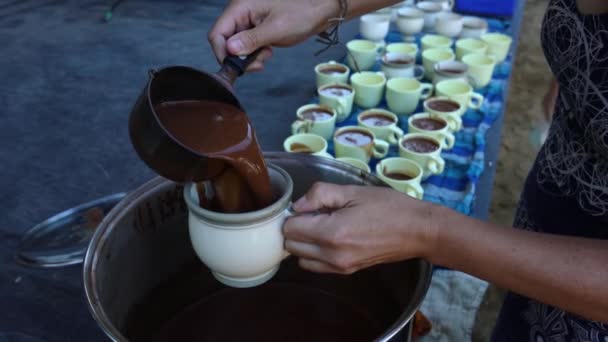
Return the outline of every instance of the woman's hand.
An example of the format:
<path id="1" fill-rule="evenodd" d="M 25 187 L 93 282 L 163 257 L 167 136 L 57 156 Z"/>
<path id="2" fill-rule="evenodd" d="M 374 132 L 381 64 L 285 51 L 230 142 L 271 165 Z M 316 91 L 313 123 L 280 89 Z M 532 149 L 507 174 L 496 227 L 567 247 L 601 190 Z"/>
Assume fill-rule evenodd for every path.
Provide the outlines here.
<path id="1" fill-rule="evenodd" d="M 349 274 L 376 264 L 398 261 L 416 257 L 426 257 L 434 247 L 437 232 L 432 222 L 432 205 L 412 198 L 388 188 L 353 186 L 343 186 L 324 183 L 316 183 L 307 194 L 292 206 L 300 215 L 288 219 L 284 227 L 285 247 L 292 254 L 300 257 L 300 265 L 304 268 L 315 272 Z M 321 211 L 318 215 L 306 214 L 315 211 Z"/>
<path id="2" fill-rule="evenodd" d="M 266 47 L 254 62 L 249 66 L 248 71 L 257 71 L 263 69 L 263 62 L 272 56 L 271 46 L 290 46 L 300 42 L 313 35 L 324 31 L 329 25 L 329 19 L 338 16 L 340 11 L 338 0 L 317 0 L 299 1 L 277 0 L 232 0 L 223 13 L 218 19 L 208 35 L 209 41 L 219 62 L 223 60 L 228 52 L 233 55 L 247 55 L 262 47 Z"/>

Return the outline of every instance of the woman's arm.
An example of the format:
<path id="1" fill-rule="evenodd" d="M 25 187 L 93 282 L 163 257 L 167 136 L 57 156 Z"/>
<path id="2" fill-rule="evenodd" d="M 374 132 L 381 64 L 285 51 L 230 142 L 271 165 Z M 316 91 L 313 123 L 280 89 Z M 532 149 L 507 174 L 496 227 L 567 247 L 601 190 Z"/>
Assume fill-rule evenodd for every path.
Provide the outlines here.
<path id="1" fill-rule="evenodd" d="M 608 322 L 608 241 L 587 239 L 529 232 L 507 227 L 501 227 L 464 216 L 446 208 L 413 199 L 387 188 L 343 186 L 318 184 L 293 206 L 295 210 L 302 213 L 323 209 L 327 214 L 297 216 L 289 219 L 284 227 L 287 250 L 300 257 L 300 264 L 305 268 L 318 272 L 351 273 L 373 265 L 418 257 L 424 257 L 439 265 L 465 272 L 532 298 L 591 319 Z"/>

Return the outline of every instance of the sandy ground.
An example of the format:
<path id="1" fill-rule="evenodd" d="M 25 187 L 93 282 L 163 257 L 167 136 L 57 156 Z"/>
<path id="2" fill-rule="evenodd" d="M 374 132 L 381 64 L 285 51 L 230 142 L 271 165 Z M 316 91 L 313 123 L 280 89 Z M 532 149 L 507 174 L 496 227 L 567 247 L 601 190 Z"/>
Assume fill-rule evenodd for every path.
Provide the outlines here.
<path id="1" fill-rule="evenodd" d="M 521 33 L 514 65 L 502 136 L 502 144 L 498 164 L 490 215 L 490 220 L 499 224 L 511 226 L 517 204 L 523 184 L 537 151 L 530 141 L 530 134 L 542 112 L 542 99 L 547 89 L 551 76 L 549 68 L 545 60 L 540 44 L 540 28 L 547 2 L 546 0 L 528 0 L 526 4 Z M 477 318 L 477 322 L 473 337 L 473 341 L 488 341 L 505 292 L 491 285 Z"/>

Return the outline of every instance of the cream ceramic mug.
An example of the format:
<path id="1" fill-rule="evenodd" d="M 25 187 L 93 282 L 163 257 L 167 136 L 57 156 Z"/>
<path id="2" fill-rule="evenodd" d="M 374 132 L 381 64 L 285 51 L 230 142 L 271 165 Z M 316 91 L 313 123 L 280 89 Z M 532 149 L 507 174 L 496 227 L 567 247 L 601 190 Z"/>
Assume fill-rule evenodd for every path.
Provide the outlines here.
<path id="1" fill-rule="evenodd" d="M 269 164 L 268 170 L 272 186 L 276 194 L 280 196 L 274 203 L 267 207 L 253 212 L 230 214 L 211 211 L 200 207 L 196 183 L 187 183 L 184 188 L 184 196 L 188 209 L 188 222 L 190 239 L 195 252 L 202 262 L 207 265 L 216 279 L 225 285 L 242 288 L 257 286 L 271 279 L 277 271 L 281 261 L 289 255 L 284 249 L 284 238 L 282 232 L 283 223 L 290 214 L 291 199 L 293 188 L 293 183 L 288 173 L 276 166 Z"/>
<path id="2" fill-rule="evenodd" d="M 462 111 L 460 115 L 464 114 L 467 108 L 478 109 L 482 106 L 484 99 L 483 95 L 480 94 L 473 91 L 473 87 L 467 82 L 460 80 L 445 80 L 437 83 L 435 87 L 436 93 L 437 96 L 446 97 L 459 103 L 462 107 Z"/>
<path id="3" fill-rule="evenodd" d="M 317 92 L 319 96 L 319 103 L 335 109 L 337 115 L 336 122 L 344 121 L 351 113 L 354 100 L 355 92 L 354 88 L 352 86 L 345 84 L 329 84 L 318 88 Z"/>
<path id="4" fill-rule="evenodd" d="M 358 73 L 354 73 L 351 77 L 351 83 L 355 91 L 354 101 L 359 107 L 368 108 L 376 107 L 382 100 L 386 83 L 386 78 L 384 74 L 380 72 L 362 72 Z"/>
<path id="5" fill-rule="evenodd" d="M 408 120 L 408 133 L 422 133 L 440 140 L 442 149 L 450 149 L 454 146 L 455 140 L 455 136 L 450 130 L 448 122 L 445 118 L 434 114 L 426 113 L 416 113 L 418 114 L 411 115 Z"/>
<path id="6" fill-rule="evenodd" d="M 337 114 L 335 110 L 329 106 L 313 104 L 310 104 L 299 107 L 296 113 L 298 119 L 292 123 L 291 129 L 292 134 L 307 133 L 317 134 L 325 139 L 331 139 L 335 126 Z"/>
<path id="7" fill-rule="evenodd" d="M 470 54 L 474 53 L 478 53 L 485 54 L 488 48 L 487 44 L 481 40 L 473 38 L 463 38 L 456 41 L 456 60 L 462 61 L 464 56 Z"/>
<path id="8" fill-rule="evenodd" d="M 463 61 L 468 67 L 468 74 L 474 81 L 475 86 L 479 88 L 487 86 L 491 81 L 496 64 L 494 58 L 491 57 L 484 54 L 469 54 L 463 57 Z"/>
<path id="9" fill-rule="evenodd" d="M 380 14 L 376 13 L 372 13 L 361 16 L 359 22 L 359 31 L 361 35 L 364 39 L 376 42 L 383 41 L 389 32 L 390 20 L 391 19 L 389 15 Z"/>
<path id="10" fill-rule="evenodd" d="M 283 147 L 286 152 L 295 153 L 304 153 L 326 158 L 333 158 L 327 151 L 327 141 L 320 136 L 315 134 L 305 133 L 299 133 L 286 138 L 283 144 Z"/>
<path id="11" fill-rule="evenodd" d="M 434 48 L 424 51 L 422 54 L 423 65 L 425 73 L 426 80 L 432 80 L 434 76 L 434 70 L 435 64 L 440 62 L 447 61 L 454 61 L 455 57 L 454 53 L 450 49 L 442 48 Z"/>
<path id="12" fill-rule="evenodd" d="M 419 103 L 420 99 L 426 99 L 432 94 L 433 86 L 428 83 L 423 83 L 411 78 L 393 78 L 387 82 L 386 100 L 389 109 L 393 112 L 400 115 L 413 113 L 416 109 Z"/>
<path id="13" fill-rule="evenodd" d="M 496 62 L 501 62 L 505 60 L 509 52 L 512 41 L 511 37 L 507 35 L 499 33 L 486 33 L 481 35 L 480 39 L 488 44 L 487 53 L 495 56 Z"/>
<path id="14" fill-rule="evenodd" d="M 391 43 L 386 46 L 385 51 L 388 53 L 400 53 L 412 55 L 414 57 L 416 57 L 418 53 L 418 48 L 416 44 L 412 43 Z"/>
<path id="15" fill-rule="evenodd" d="M 334 150 L 337 158 L 347 157 L 357 159 L 369 164 L 371 157 L 378 158 L 383 158 L 388 154 L 389 148 L 388 142 L 376 138 L 373 132 L 366 128 L 357 126 L 346 126 L 337 130 L 334 135 Z"/>
<path id="16" fill-rule="evenodd" d="M 404 133 L 402 129 L 398 125 L 398 116 L 391 112 L 383 109 L 370 109 L 360 113 L 357 118 L 358 122 L 358 125 L 366 128 L 373 132 L 378 139 L 384 140 L 393 145 L 397 144 Z"/>
<path id="17" fill-rule="evenodd" d="M 348 53 L 347 54 L 347 63 L 353 71 L 361 71 L 370 70 L 375 64 L 378 52 L 378 48 L 376 43 L 372 41 L 368 40 L 351 40 L 346 44 Z"/>
<path id="18" fill-rule="evenodd" d="M 418 164 L 423 170 L 422 180 L 426 179 L 430 176 L 440 174 L 444 171 L 445 166 L 445 162 L 441 155 L 441 142 L 435 138 L 426 134 L 418 133 L 409 133 L 404 135 L 399 144 L 399 156 L 412 160 Z M 429 149 L 423 150 L 415 150 L 413 146 L 417 148 L 425 147 Z"/>
<path id="19" fill-rule="evenodd" d="M 386 52 L 381 59 L 381 69 L 387 79 L 398 77 L 409 77 L 418 79 L 422 78 L 424 72 L 423 68 L 415 63 L 416 60 L 414 56 L 409 54 L 392 52 Z"/>
<path id="20" fill-rule="evenodd" d="M 463 27 L 463 17 L 458 14 L 450 12 L 445 12 L 438 15 L 436 19 L 435 26 L 435 31 L 440 35 L 448 37 L 454 37 L 458 36 L 461 32 Z"/>
<path id="21" fill-rule="evenodd" d="M 359 169 L 366 172 L 370 173 L 372 171 L 371 170 L 368 164 L 358 159 L 347 157 L 344 157 L 340 158 L 336 158 L 336 160 L 350 165 Z"/>
<path id="22" fill-rule="evenodd" d="M 316 87 L 319 88 L 325 85 L 339 83 L 348 84 L 348 77 L 350 73 L 350 70 L 347 65 L 333 61 L 328 62 L 319 64 L 315 66 L 316 82 Z"/>
<path id="23" fill-rule="evenodd" d="M 422 37 L 421 42 L 422 50 L 423 52 L 429 49 L 439 48 L 450 49 L 453 42 L 452 39 L 442 35 L 432 34 L 427 34 Z"/>
<path id="24" fill-rule="evenodd" d="M 420 183 L 421 183 L 423 172 L 422 168 L 414 161 L 401 157 L 385 158 L 376 164 L 376 176 L 396 190 L 418 199 L 422 199 L 424 191 Z"/>
<path id="25" fill-rule="evenodd" d="M 459 131 L 462 127 L 462 117 L 461 119 L 462 106 L 457 102 L 446 97 L 431 97 L 424 101 L 423 105 L 425 112 L 429 113 L 442 118 L 447 121 L 451 132 Z"/>

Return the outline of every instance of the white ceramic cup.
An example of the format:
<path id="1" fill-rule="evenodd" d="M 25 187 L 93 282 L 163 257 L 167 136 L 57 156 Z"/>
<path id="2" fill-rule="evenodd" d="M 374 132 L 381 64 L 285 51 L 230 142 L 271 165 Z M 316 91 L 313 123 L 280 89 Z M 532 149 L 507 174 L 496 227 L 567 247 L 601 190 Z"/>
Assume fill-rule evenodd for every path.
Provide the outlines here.
<path id="1" fill-rule="evenodd" d="M 437 15 L 435 23 L 435 31 L 440 35 L 448 37 L 454 37 L 458 36 L 461 32 L 463 27 L 463 17 L 455 13 L 449 12 L 445 12 Z"/>
<path id="2" fill-rule="evenodd" d="M 460 80 L 445 80 L 437 83 L 435 87 L 436 94 L 437 96 L 446 97 L 459 103 L 462 107 L 462 111 L 460 115 L 464 114 L 467 108 L 478 109 L 483 105 L 484 96 L 479 93 L 474 92 L 473 87 L 467 82 Z"/>
<path id="3" fill-rule="evenodd" d="M 216 279 L 225 285 L 242 288 L 257 286 L 269 280 L 277 272 L 281 261 L 289 255 L 284 249 L 284 238 L 282 234 L 283 223 L 290 214 L 289 210 L 293 188 L 293 183 L 289 175 L 283 170 L 269 163 L 268 168 L 272 186 L 279 199 L 269 206 L 253 212 L 230 214 L 215 212 L 202 208 L 199 204 L 198 194 L 194 183 L 187 183 L 184 188 L 184 196 L 188 209 L 188 222 L 190 239 L 195 252 L 202 262 L 207 265 Z"/>
<path id="4" fill-rule="evenodd" d="M 355 91 L 354 101 L 359 107 L 368 108 L 376 107 L 382 100 L 386 83 L 386 78 L 382 72 L 372 72 L 364 71 L 366 72 L 355 73 L 351 75 L 351 83 Z"/>
<path id="5" fill-rule="evenodd" d="M 387 53 L 396 53 L 409 54 L 415 57 L 418 55 L 418 48 L 416 44 L 412 43 L 391 43 L 386 46 L 385 51 Z"/>
<path id="6" fill-rule="evenodd" d="M 396 24 L 403 37 L 405 41 L 415 41 L 415 35 L 422 31 L 424 24 L 424 12 L 416 8 L 412 7 L 402 7 L 397 11 L 397 15 Z"/>
<path id="7" fill-rule="evenodd" d="M 447 61 L 453 61 L 455 58 L 455 56 L 451 49 L 441 48 L 432 48 L 424 51 L 422 55 L 423 66 L 425 74 L 426 80 L 432 80 L 435 74 L 435 64 L 440 62 Z"/>
<path id="8" fill-rule="evenodd" d="M 385 158 L 376 164 L 376 176 L 396 190 L 418 199 L 422 199 L 424 191 L 420 183 L 423 175 L 423 170 L 415 161 L 400 157 Z M 406 180 L 391 178 L 386 175 L 392 173 L 397 173 L 407 175 L 412 178 Z"/>
<path id="9" fill-rule="evenodd" d="M 461 61 L 464 56 L 468 54 L 477 53 L 485 54 L 487 50 L 487 44 L 479 39 L 473 38 L 462 38 L 457 40 L 455 45 L 456 47 L 456 56 L 457 60 Z"/>
<path id="10" fill-rule="evenodd" d="M 328 84 L 318 88 L 317 92 L 319 96 L 319 103 L 330 107 L 335 110 L 337 115 L 336 122 L 343 122 L 351 113 L 355 94 L 355 90 L 352 86 L 345 84 Z M 341 88 L 349 91 L 349 93 L 345 95 L 335 94 L 331 92 L 327 92 L 328 88 Z"/>
<path id="11" fill-rule="evenodd" d="M 423 133 L 439 140 L 443 149 L 450 149 L 454 146 L 455 140 L 455 136 L 450 130 L 448 121 L 444 117 L 429 113 L 418 113 L 410 116 L 408 119 L 408 133 Z M 438 128 L 436 129 L 428 127 L 421 127 L 416 121 L 421 119 L 429 119 L 438 123 Z"/>
<path id="12" fill-rule="evenodd" d="M 299 107 L 296 113 L 297 120 L 293 122 L 291 128 L 292 134 L 307 133 L 316 134 L 327 140 L 332 137 L 335 126 L 337 114 L 335 110 L 328 106 L 317 104 L 310 104 Z M 321 120 L 316 118 L 312 120 L 304 116 L 308 113 L 313 112 L 319 112 L 326 113 L 331 116 L 330 118 Z"/>
<path id="13" fill-rule="evenodd" d="M 450 38 L 442 35 L 432 34 L 425 34 L 421 39 L 421 44 L 423 52 L 429 49 L 433 49 L 442 48 L 450 50 L 453 43 L 453 40 Z"/>
<path id="14" fill-rule="evenodd" d="M 333 61 L 330 61 L 325 63 L 321 63 L 315 66 L 316 82 L 316 87 L 318 88 L 328 84 L 332 84 L 339 83 L 347 84 L 350 71 L 349 67 L 347 65 Z"/>
<path id="15" fill-rule="evenodd" d="M 440 4 L 442 6 L 442 10 L 447 12 L 452 11 L 453 8 L 455 3 L 454 0 L 427 0 L 429 1 Z"/>
<path id="16" fill-rule="evenodd" d="M 474 53 L 476 54 L 468 54 L 463 57 L 463 61 L 468 67 L 468 74 L 475 82 L 474 84 L 476 88 L 484 87 L 490 83 L 495 67 L 496 63 L 493 57 L 482 54 Z"/>
<path id="17" fill-rule="evenodd" d="M 393 78 L 387 82 L 386 100 L 389 109 L 393 112 L 400 115 L 409 114 L 413 113 L 416 109 L 419 103 L 420 99 L 426 99 L 432 94 L 433 86 L 427 83 L 422 83 L 417 80 L 410 78 Z"/>
<path id="18" fill-rule="evenodd" d="M 488 26 L 487 22 L 483 19 L 476 17 L 468 16 L 463 17 L 463 28 L 460 34 L 460 38 L 479 38 L 487 32 Z"/>
<path id="19" fill-rule="evenodd" d="M 421 1 L 416 4 L 416 8 L 424 12 L 424 20 L 423 29 L 426 33 L 434 29 L 435 22 L 437 15 L 443 11 L 443 7 L 442 4 L 431 1 Z"/>
<path id="20" fill-rule="evenodd" d="M 461 114 L 463 111 L 462 106 L 457 102 L 446 97 L 430 97 L 423 102 L 423 107 L 425 112 L 430 113 L 441 118 L 445 119 L 448 123 L 451 132 L 455 132 L 459 131 L 462 127 L 462 121 Z M 450 110 L 438 109 L 431 104 L 435 101 L 441 101 L 446 101 L 454 105 L 454 109 Z"/>
<path id="21" fill-rule="evenodd" d="M 336 160 L 347 164 L 366 172 L 370 174 L 371 170 L 368 164 L 358 159 L 354 158 L 347 157 L 344 157 L 340 158 L 336 158 Z"/>
<path id="22" fill-rule="evenodd" d="M 389 31 L 390 21 L 390 16 L 379 14 L 371 13 L 373 14 L 367 14 L 360 17 L 359 29 L 361 35 L 364 39 L 376 42 L 384 40 L 387 35 Z"/>
<path id="23" fill-rule="evenodd" d="M 283 147 L 286 152 L 295 153 L 305 153 L 325 158 L 334 158 L 327 151 L 328 146 L 327 141 L 320 136 L 315 134 L 307 133 L 301 133 L 290 136 L 284 140 Z M 302 151 L 301 148 L 306 148 L 307 152 Z"/>
<path id="24" fill-rule="evenodd" d="M 461 80 L 467 82 L 471 84 L 473 80 L 468 74 L 468 66 L 462 62 L 456 61 L 443 61 L 435 64 L 434 69 L 433 84 L 435 85 L 439 82 L 445 80 Z"/>
<path id="25" fill-rule="evenodd" d="M 403 130 L 398 126 L 399 118 L 393 113 L 384 109 L 374 108 L 362 112 L 357 116 L 358 125 L 366 128 L 373 132 L 378 139 L 384 140 L 393 145 L 397 144 L 399 140 L 404 134 Z M 385 125 L 381 125 L 372 119 L 370 121 L 370 117 L 378 117 L 382 118 L 381 123 L 391 122 Z"/>
<path id="26" fill-rule="evenodd" d="M 482 35 L 481 35 L 480 39 L 488 44 L 487 54 L 494 56 L 497 63 L 505 60 L 509 52 L 512 41 L 511 37 L 507 35 L 499 33 L 487 33 Z"/>
<path id="27" fill-rule="evenodd" d="M 376 43 L 372 41 L 359 39 L 360 40 L 351 40 L 346 44 L 348 53 L 347 56 L 347 63 L 353 71 L 363 71 L 370 70 L 375 64 L 378 53 L 378 47 Z"/>
<path id="28" fill-rule="evenodd" d="M 374 133 L 365 127 L 355 126 L 344 126 L 344 127 L 337 129 L 334 135 L 334 150 L 337 158 L 343 158 L 345 157 L 358 159 L 368 164 L 372 157 L 379 159 L 385 157 L 388 153 L 390 144 L 383 140 L 376 138 Z M 344 132 L 354 132 L 366 135 L 371 137 L 371 142 L 363 145 L 347 144 L 341 142 L 336 138 Z"/>
<path id="29" fill-rule="evenodd" d="M 445 161 L 441 156 L 441 143 L 438 139 L 423 133 L 409 133 L 404 135 L 399 144 L 399 156 L 415 161 L 422 168 L 423 172 L 422 179 L 425 180 L 430 176 L 440 174 L 444 171 L 445 165 Z M 419 152 L 409 149 L 404 146 L 404 142 L 411 139 L 422 139 L 430 141 L 437 146 L 435 150 L 428 152 Z"/>
<path id="30" fill-rule="evenodd" d="M 421 79 L 424 74 L 424 69 L 420 66 L 415 64 L 415 57 L 412 55 L 404 53 L 392 52 L 387 52 L 382 56 L 381 63 L 381 69 L 387 79 L 398 77 L 407 77 Z"/>

